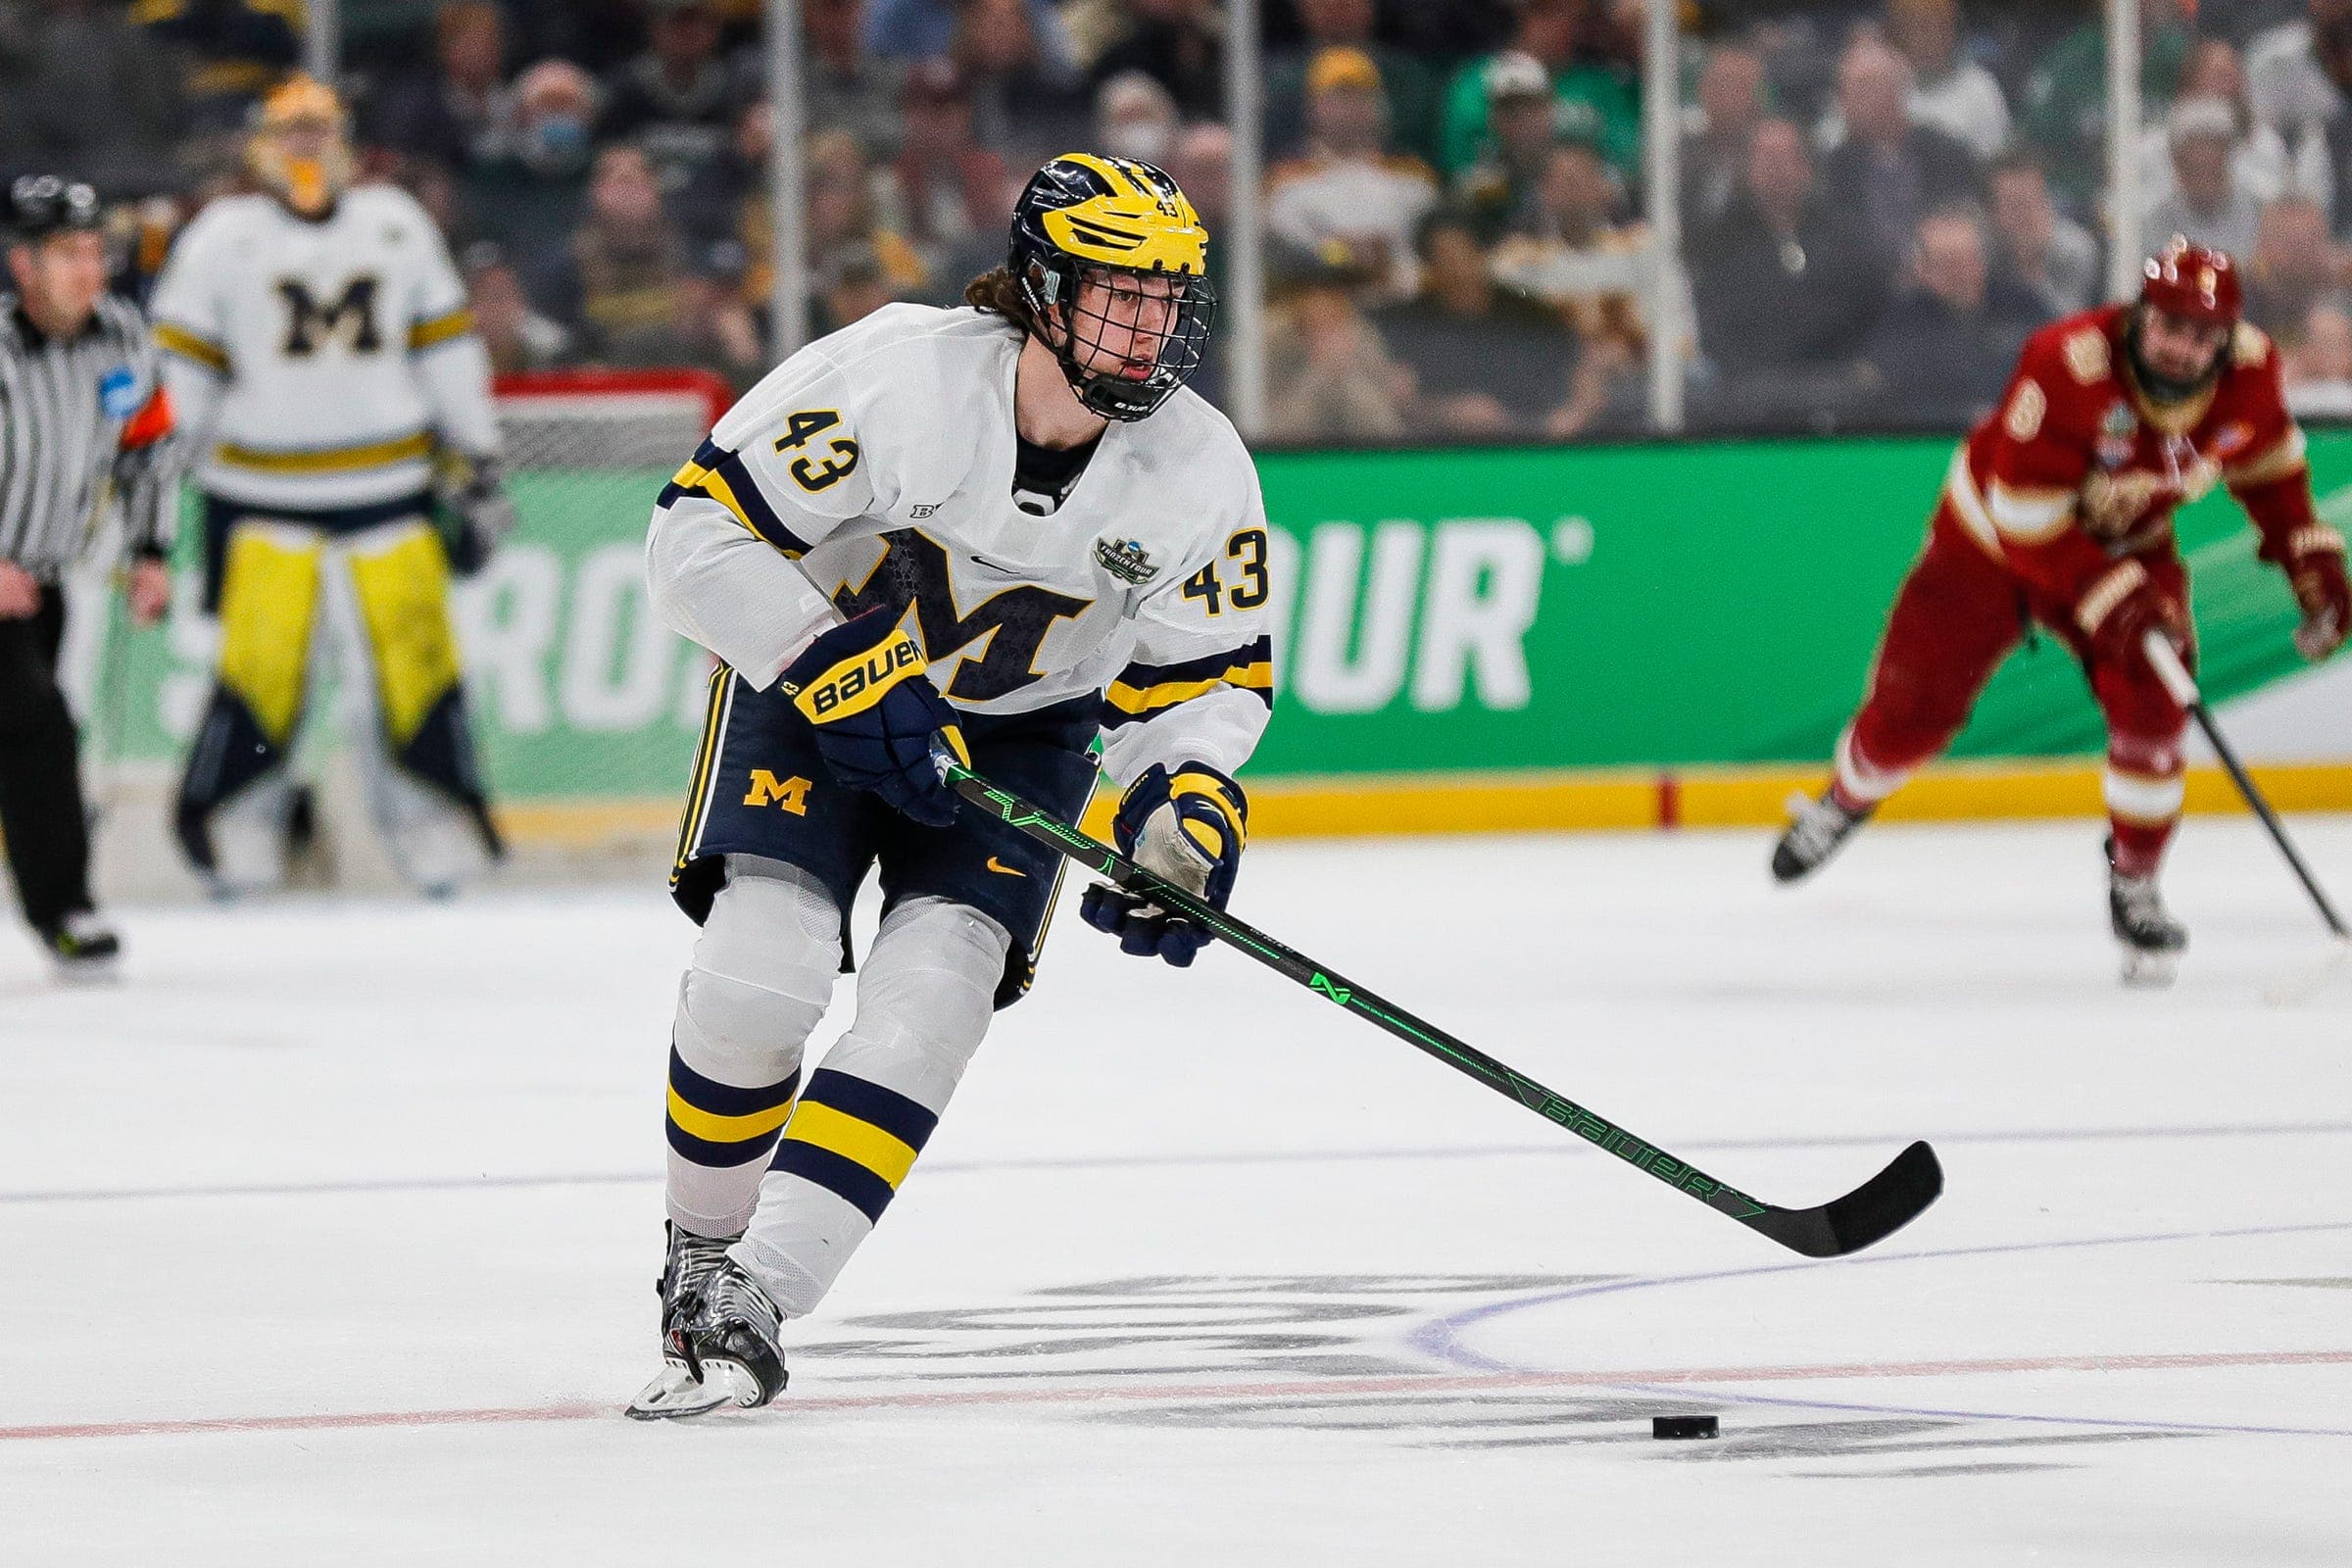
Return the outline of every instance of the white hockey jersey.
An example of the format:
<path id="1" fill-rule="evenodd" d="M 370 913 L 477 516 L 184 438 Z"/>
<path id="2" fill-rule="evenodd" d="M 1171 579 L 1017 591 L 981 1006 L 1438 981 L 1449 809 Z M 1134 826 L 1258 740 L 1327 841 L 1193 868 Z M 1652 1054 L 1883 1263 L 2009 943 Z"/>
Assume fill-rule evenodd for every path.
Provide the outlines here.
<path id="1" fill-rule="evenodd" d="M 480 458 L 499 452 L 486 351 L 474 331 L 464 287 L 433 222 L 412 197 L 392 186 L 368 185 L 347 190 L 325 220 L 306 220 L 267 195 L 231 195 L 208 206 L 176 241 L 151 303 L 170 390 L 196 454 L 194 480 L 206 493 L 248 504 L 325 512 L 407 499 L 429 489 L 436 446 Z"/>
<path id="2" fill-rule="evenodd" d="M 877 605 L 895 612 L 923 646 L 932 678 L 953 705 L 980 712 L 1023 712 L 1075 698 L 1102 700 L 1105 772 L 1124 785 L 1155 762 L 1202 761 L 1230 773 L 1249 758 L 1268 718 L 1274 684 L 1268 630 L 1271 565 L 1262 503 L 1250 456 L 1224 416 L 1188 389 L 1140 421 L 1113 423 L 1058 507 L 1042 515 L 1015 502 L 1014 376 L 1023 337 L 1009 321 L 975 310 L 893 305 L 796 353 L 740 401 L 662 495 L 649 536 L 648 569 L 655 600 L 674 625 L 763 689 L 820 629 Z"/>

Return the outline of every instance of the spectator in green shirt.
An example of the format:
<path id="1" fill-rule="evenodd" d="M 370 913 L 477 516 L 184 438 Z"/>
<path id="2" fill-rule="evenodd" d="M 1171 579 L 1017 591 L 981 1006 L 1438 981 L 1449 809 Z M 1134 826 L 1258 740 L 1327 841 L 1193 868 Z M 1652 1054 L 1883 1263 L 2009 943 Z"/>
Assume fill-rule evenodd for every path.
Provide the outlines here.
<path id="1" fill-rule="evenodd" d="M 2078 212 L 2088 212 L 2105 177 L 2106 52 L 2103 18 L 2093 17 L 2053 48 L 2029 81 L 2019 127 L 2025 139 L 2040 151 L 2055 191 Z M 2142 41 L 2141 86 L 2144 114 L 2151 120 L 2160 118 L 2175 94 L 2193 37 L 2182 0 L 2141 0 Z"/>
<path id="2" fill-rule="evenodd" d="M 1515 52 L 1535 58 L 1549 75 L 1553 97 L 1553 126 L 1558 137 L 1595 146 L 1629 185 L 1640 177 L 1642 134 L 1639 96 L 1634 84 L 1610 69 L 1583 59 L 1587 8 L 1574 0 L 1526 0 L 1514 41 Z M 1489 67 L 1508 53 L 1472 62 L 1457 73 L 1448 91 L 1440 144 L 1442 168 L 1450 176 L 1491 156 Z"/>

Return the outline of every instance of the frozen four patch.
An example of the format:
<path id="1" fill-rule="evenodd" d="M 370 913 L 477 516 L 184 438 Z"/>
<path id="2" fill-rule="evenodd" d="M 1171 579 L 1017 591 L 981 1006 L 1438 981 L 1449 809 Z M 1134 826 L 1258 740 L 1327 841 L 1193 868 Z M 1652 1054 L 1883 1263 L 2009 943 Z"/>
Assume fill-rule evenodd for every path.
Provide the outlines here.
<path id="1" fill-rule="evenodd" d="M 1151 558 L 1139 540 L 1119 540 L 1101 538 L 1095 542 L 1095 555 L 1098 562 L 1111 575 L 1132 584 L 1142 584 L 1156 575 L 1159 567 Z"/>

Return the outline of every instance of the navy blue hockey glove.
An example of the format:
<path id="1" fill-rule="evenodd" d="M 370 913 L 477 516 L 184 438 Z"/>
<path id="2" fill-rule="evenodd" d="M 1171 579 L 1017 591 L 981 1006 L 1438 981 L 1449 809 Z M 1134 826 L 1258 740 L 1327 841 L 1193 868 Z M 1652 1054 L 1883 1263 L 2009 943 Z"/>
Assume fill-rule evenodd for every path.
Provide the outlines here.
<path id="1" fill-rule="evenodd" d="M 958 801 L 943 782 L 931 753 L 932 736 L 940 734 L 967 767 L 970 759 L 954 710 L 929 680 L 921 651 L 893 615 L 876 608 L 821 634 L 783 671 L 778 688 L 811 723 L 819 753 L 833 778 L 847 787 L 872 792 L 916 822 L 944 828 L 955 820 Z"/>
<path id="2" fill-rule="evenodd" d="M 1201 763 L 1185 763 L 1173 774 L 1156 763 L 1127 788 L 1114 822 L 1114 846 L 1128 858 L 1221 909 L 1226 906 L 1246 840 L 1247 800 L 1239 784 Z M 1189 966 L 1199 951 L 1212 940 L 1205 930 L 1117 887 L 1098 883 L 1085 890 L 1080 913 L 1091 926 L 1120 936 L 1122 952 L 1143 956 L 1157 956 L 1173 966 Z"/>

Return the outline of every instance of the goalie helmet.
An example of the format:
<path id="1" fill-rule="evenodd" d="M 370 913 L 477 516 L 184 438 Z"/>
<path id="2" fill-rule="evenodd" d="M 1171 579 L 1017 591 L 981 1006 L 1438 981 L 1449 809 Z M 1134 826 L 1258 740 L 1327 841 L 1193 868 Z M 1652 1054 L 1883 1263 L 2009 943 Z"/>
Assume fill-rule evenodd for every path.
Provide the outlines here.
<path id="1" fill-rule="evenodd" d="M 311 77 L 297 74 L 272 91 L 261 105 L 247 149 L 247 167 L 257 182 L 295 213 L 314 220 L 327 215 L 352 179 L 353 166 L 345 109 L 336 91 Z"/>
<path id="2" fill-rule="evenodd" d="M 1157 409 L 1200 366 L 1215 303 L 1205 272 L 1208 236 L 1193 207 L 1172 178 L 1156 167 L 1132 159 L 1074 153 L 1051 159 L 1029 181 L 1014 206 L 1007 268 L 1031 313 L 1031 330 L 1052 350 L 1079 402 L 1101 417 L 1137 420 Z"/>

